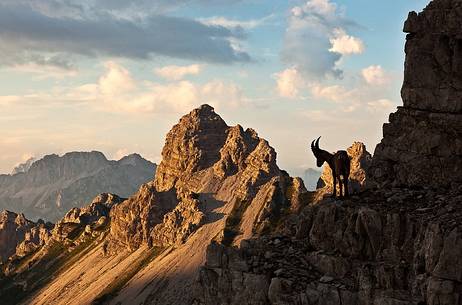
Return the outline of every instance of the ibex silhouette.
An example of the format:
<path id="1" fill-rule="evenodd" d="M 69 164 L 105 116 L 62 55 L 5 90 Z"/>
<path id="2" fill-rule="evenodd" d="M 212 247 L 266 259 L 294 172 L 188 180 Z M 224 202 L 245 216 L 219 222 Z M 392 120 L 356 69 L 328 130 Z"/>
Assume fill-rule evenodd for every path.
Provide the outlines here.
<path id="1" fill-rule="evenodd" d="M 336 183 L 338 178 L 339 184 L 340 197 L 343 197 L 342 188 L 342 184 L 345 192 L 345 196 L 349 197 L 348 183 L 348 179 L 350 171 L 350 158 L 345 150 L 340 150 L 333 154 L 319 148 L 319 141 L 321 137 L 320 136 L 317 140 L 313 140 L 311 144 L 311 149 L 313 153 L 317 160 L 317 166 L 320 167 L 322 166 L 324 162 L 327 162 L 332 171 L 333 181 L 333 197 L 336 197 Z M 342 175 L 343 179 L 340 179 Z"/>

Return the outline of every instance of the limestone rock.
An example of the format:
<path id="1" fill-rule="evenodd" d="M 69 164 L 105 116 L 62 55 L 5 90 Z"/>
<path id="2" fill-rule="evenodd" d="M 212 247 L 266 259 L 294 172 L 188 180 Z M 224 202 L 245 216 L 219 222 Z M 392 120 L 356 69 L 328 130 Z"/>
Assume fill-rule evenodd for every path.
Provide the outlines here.
<path id="1" fill-rule="evenodd" d="M 350 158 L 350 164 L 349 187 L 350 194 L 357 193 L 364 189 L 366 182 L 366 174 L 371 164 L 372 160 L 372 156 L 366 149 L 365 145 L 360 142 L 354 142 L 347 150 L 348 155 Z M 333 190 L 333 181 L 332 172 L 329 166 L 326 164 L 324 167 L 322 174 L 317 183 L 318 193 L 325 194 L 332 194 Z M 337 185 L 337 190 L 339 189 L 339 185 Z"/>
<path id="2" fill-rule="evenodd" d="M 165 145 L 162 151 L 162 160 L 156 173 L 155 186 L 158 191 L 165 191 L 174 187 L 178 187 L 187 183 L 186 178 L 191 176 L 191 173 L 207 168 L 211 166 L 220 159 L 220 150 L 223 146 L 227 137 L 226 131 L 228 127 L 221 117 L 215 113 L 213 108 L 206 104 L 183 117 L 177 125 L 175 125 L 167 135 Z"/>
<path id="3" fill-rule="evenodd" d="M 206 214 L 221 205 L 233 204 L 233 218 L 242 218 L 242 222 L 222 228 L 221 240 L 228 239 L 224 236 L 232 236 L 231 241 L 241 239 L 263 231 L 274 223 L 284 209 L 289 208 L 298 209 L 301 205 L 300 197 L 307 191 L 299 178 L 292 178 L 276 166 L 276 153 L 266 140 L 259 138 L 256 132 L 251 129 L 244 130 L 240 125 L 229 127 L 211 106 L 204 105 L 182 117 L 167 135 L 166 142 L 162 152 L 163 158 L 157 170 L 155 180 L 143 186 L 138 193 L 112 211 L 111 216 L 111 236 L 113 241 L 133 250 L 144 244 L 159 246 L 176 245 L 183 243 L 207 218 Z"/>
<path id="4" fill-rule="evenodd" d="M 8 211 L 2 211 L 0 214 L 0 262 L 4 262 L 10 257 L 14 255 L 22 256 L 34 250 L 45 243 L 48 239 L 50 234 L 49 232 L 52 225 L 49 223 L 45 223 L 41 220 L 35 223 L 25 218 L 23 214 L 18 214 Z"/>
<path id="5" fill-rule="evenodd" d="M 191 194 L 185 195 L 182 194 L 176 207 L 172 211 L 165 214 L 162 223 L 155 226 L 151 233 L 150 237 L 154 246 L 164 247 L 172 245 L 179 245 L 185 242 L 188 237 L 198 228 L 202 225 L 205 220 L 205 211 L 202 203 Z"/>
<path id="6" fill-rule="evenodd" d="M 91 230 L 91 228 L 101 228 L 105 223 L 104 219 L 109 217 L 111 209 L 125 200 L 116 195 L 107 193 L 103 193 L 94 198 L 90 204 L 81 208 L 73 208 L 58 222 L 57 222 L 52 231 L 52 239 L 62 241 L 68 239 L 74 239 L 84 230 Z"/>
<path id="7" fill-rule="evenodd" d="M 420 13 L 411 12 L 403 28 L 408 34 L 406 40 L 406 57 L 404 79 L 402 90 L 403 105 L 397 112 L 390 115 L 389 122 L 383 126 L 383 139 L 376 149 L 370 174 L 371 185 L 382 187 L 386 185 L 419 187 L 426 186 L 434 188 L 445 187 L 454 187 L 462 183 L 462 101 L 462 47 L 460 38 L 462 34 L 462 14 L 460 0 L 434 0 Z"/>
<path id="8" fill-rule="evenodd" d="M 213 245 L 208 248 L 205 268 L 212 271 L 215 276 L 201 279 L 206 299 L 211 299 L 220 304 L 233 304 L 232 300 L 250 294 L 251 290 L 230 290 L 234 278 L 228 278 L 229 274 L 243 274 L 268 275 L 263 290 L 269 304 L 287 305 L 292 304 L 346 304 L 350 305 L 389 304 L 459 304 L 461 287 L 461 237 L 462 193 L 439 194 L 407 189 L 379 192 L 369 190 L 341 203 L 329 199 L 306 207 L 298 215 L 298 225 L 295 232 L 279 235 L 281 231 L 273 230 L 271 234 L 242 241 L 240 249 Z M 243 304 L 261 304 L 250 296 Z M 405 194 L 409 194 L 405 207 L 399 201 Z M 215 287 L 213 298 L 208 287 Z M 244 270 L 235 266 L 248 266 Z"/>
<path id="9" fill-rule="evenodd" d="M 159 192 L 155 189 L 153 181 L 142 186 L 138 192 L 127 200 L 113 209 L 110 214 L 111 220 L 111 228 L 110 226 L 111 240 L 115 243 L 120 244 L 131 250 L 135 250 L 143 243 L 152 245 L 151 234 L 151 230 L 158 224 L 162 223 L 164 215 L 175 208 L 178 203 L 176 195 L 174 191 L 166 192 Z"/>

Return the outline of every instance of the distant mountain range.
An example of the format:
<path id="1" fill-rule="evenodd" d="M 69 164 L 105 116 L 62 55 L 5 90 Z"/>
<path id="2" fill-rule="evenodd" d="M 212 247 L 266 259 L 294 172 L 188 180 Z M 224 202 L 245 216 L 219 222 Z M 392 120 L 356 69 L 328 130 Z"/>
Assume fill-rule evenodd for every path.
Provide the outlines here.
<path id="1" fill-rule="evenodd" d="M 156 165 L 137 154 L 132 154 L 117 161 L 109 160 L 101 152 L 94 151 L 90 152 L 70 152 L 60 157 L 56 154 L 48 155 L 39 160 L 33 162 L 29 160 L 24 164 L 17 166 L 11 175 L 0 175 L 0 210 L 9 210 L 18 213 L 23 213 L 30 219 L 36 219 L 40 218 L 51 221 L 55 221 L 61 218 L 70 208 L 83 206 L 98 194 L 106 192 L 114 193 L 124 197 L 131 196 L 143 184 L 153 179 L 156 169 Z"/>

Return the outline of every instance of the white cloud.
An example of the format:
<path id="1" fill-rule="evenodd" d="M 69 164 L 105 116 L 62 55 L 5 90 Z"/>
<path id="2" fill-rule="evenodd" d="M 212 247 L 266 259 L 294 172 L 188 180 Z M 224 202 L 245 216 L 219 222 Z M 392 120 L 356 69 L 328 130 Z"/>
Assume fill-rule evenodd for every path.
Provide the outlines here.
<path id="1" fill-rule="evenodd" d="M 100 77 L 99 82 L 99 88 L 102 94 L 110 96 L 115 96 L 119 94 L 128 92 L 136 88 L 135 82 L 132 77 L 129 71 L 120 65 L 112 61 L 110 61 L 105 63 L 106 71 L 104 75 Z"/>
<path id="2" fill-rule="evenodd" d="M 137 113 L 161 113 L 165 112 L 184 113 L 204 103 L 210 104 L 219 110 L 228 107 L 235 107 L 243 105 L 245 102 L 242 96 L 241 90 L 234 84 L 225 83 L 221 81 L 215 80 L 206 83 L 202 85 L 198 85 L 188 81 L 183 81 L 166 84 L 150 84 L 144 92 L 132 97 L 128 102 L 124 101 L 113 101 L 106 106 L 118 111 L 125 111 Z"/>
<path id="3" fill-rule="evenodd" d="M 160 68 L 156 68 L 154 72 L 159 76 L 164 78 L 168 80 L 180 80 L 184 78 L 185 76 L 190 75 L 196 75 L 200 73 L 202 69 L 202 65 L 196 64 L 192 64 L 194 65 L 185 66 L 181 66 L 173 65 L 167 66 Z"/>
<path id="4" fill-rule="evenodd" d="M 275 16 L 272 14 L 259 19 L 243 20 L 232 19 L 220 16 L 215 16 L 208 18 L 203 18 L 198 20 L 207 25 L 220 26 L 228 28 L 233 28 L 240 27 L 244 29 L 252 29 L 261 26 L 265 24 Z"/>
<path id="5" fill-rule="evenodd" d="M 337 103 L 346 103 L 351 102 L 358 98 L 358 91 L 354 89 L 349 90 L 343 86 L 339 85 L 323 86 L 319 84 L 314 85 L 310 86 L 312 96 L 318 99 L 322 99 L 330 101 Z"/>
<path id="6" fill-rule="evenodd" d="M 346 32 L 342 29 L 335 29 L 334 32 L 334 37 L 330 39 L 332 47 L 329 51 L 339 53 L 343 55 L 358 54 L 363 53 L 365 48 L 363 43 L 361 39 L 346 34 Z"/>
<path id="7" fill-rule="evenodd" d="M 190 81 L 183 80 L 170 82 L 163 84 L 156 83 L 148 81 L 139 81 L 134 79 L 126 68 L 114 62 L 105 63 L 106 71 L 99 79 L 97 83 L 80 86 L 68 92 L 66 96 L 68 99 L 90 101 L 98 108 L 103 111 L 108 111 L 138 113 L 163 113 L 167 112 L 182 113 L 187 112 L 196 107 L 204 103 L 208 103 L 218 108 L 235 107 L 244 105 L 246 101 L 239 87 L 233 83 L 229 83 L 218 80 L 214 80 L 201 84 L 196 84 Z"/>
<path id="8" fill-rule="evenodd" d="M 362 70 L 362 75 L 364 79 L 368 84 L 375 85 L 383 85 L 389 83 L 390 79 L 390 78 L 386 73 L 383 68 L 379 65 L 372 65 Z"/>
<path id="9" fill-rule="evenodd" d="M 283 61 L 291 66 L 296 68 L 301 73 L 310 81 L 317 81 L 327 77 L 342 78 L 343 72 L 339 67 L 339 63 L 343 55 L 358 54 L 364 52 L 364 44 L 359 38 L 348 35 L 345 29 L 355 23 L 346 19 L 343 10 L 339 9 L 336 4 L 327 0 L 311 0 L 302 5 L 293 7 L 290 12 L 281 56 Z"/>
<path id="10" fill-rule="evenodd" d="M 305 86 L 303 78 L 300 74 L 296 68 L 289 68 L 275 74 L 277 85 L 277 90 L 280 96 L 288 98 L 297 98 L 299 95 L 299 91 Z"/>
<path id="11" fill-rule="evenodd" d="M 393 110 L 396 106 L 391 100 L 385 99 L 380 99 L 378 100 L 372 101 L 367 103 L 367 107 L 368 111 L 373 112 L 389 112 Z"/>
<path id="12" fill-rule="evenodd" d="M 0 105 L 23 104 L 33 104 L 42 107 L 82 105 L 95 108 L 100 111 L 109 112 L 134 113 L 177 113 L 182 114 L 204 103 L 208 103 L 219 109 L 245 106 L 250 104 L 250 100 L 245 97 L 240 87 L 233 83 L 220 80 L 213 80 L 200 84 L 184 80 L 167 82 L 166 84 L 156 83 L 151 81 L 135 79 L 127 69 L 118 63 L 112 61 L 104 63 L 105 71 L 96 82 L 68 88 L 57 88 L 45 93 L 37 93 L 33 95 L 0 96 Z"/>

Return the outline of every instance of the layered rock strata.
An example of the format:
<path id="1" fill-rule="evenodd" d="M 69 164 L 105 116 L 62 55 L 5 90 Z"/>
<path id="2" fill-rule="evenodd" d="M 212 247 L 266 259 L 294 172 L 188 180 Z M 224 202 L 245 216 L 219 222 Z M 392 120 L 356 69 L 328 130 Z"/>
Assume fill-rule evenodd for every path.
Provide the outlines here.
<path id="1" fill-rule="evenodd" d="M 462 181 L 462 13 L 460 0 L 434 0 L 420 13 L 411 12 L 404 26 L 404 31 L 408 33 L 406 39 L 406 56 L 404 78 L 402 92 L 403 106 L 390 116 L 389 122 L 383 126 L 383 141 L 376 147 L 371 173 L 371 185 L 382 187 L 389 185 L 417 187 L 450 188 L 459 185 Z"/>

